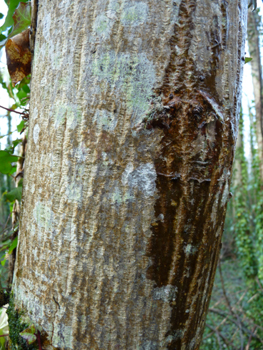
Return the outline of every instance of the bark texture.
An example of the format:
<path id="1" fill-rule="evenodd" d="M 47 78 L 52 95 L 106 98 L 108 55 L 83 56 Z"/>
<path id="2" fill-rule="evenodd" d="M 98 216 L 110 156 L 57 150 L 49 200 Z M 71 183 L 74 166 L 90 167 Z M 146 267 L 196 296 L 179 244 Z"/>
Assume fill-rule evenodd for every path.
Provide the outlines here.
<path id="1" fill-rule="evenodd" d="M 13 288 L 16 302 L 46 334 L 44 349 L 178 350 L 199 349 L 220 247 L 237 131 L 246 24 L 247 0 L 153 0 L 137 1 L 115 0 L 39 0 L 31 95 L 29 141 L 25 169 L 22 218 Z"/>
<path id="2" fill-rule="evenodd" d="M 259 31 L 259 24 L 261 19 L 258 13 L 256 12 L 249 11 L 248 16 L 248 42 L 250 54 L 252 58 L 251 64 L 252 72 L 252 78 L 254 94 L 255 99 L 256 119 L 256 135 L 258 146 L 258 154 L 260 162 L 260 174 L 262 182 L 263 180 L 263 112 L 262 89 L 262 71 L 260 50 Z"/>

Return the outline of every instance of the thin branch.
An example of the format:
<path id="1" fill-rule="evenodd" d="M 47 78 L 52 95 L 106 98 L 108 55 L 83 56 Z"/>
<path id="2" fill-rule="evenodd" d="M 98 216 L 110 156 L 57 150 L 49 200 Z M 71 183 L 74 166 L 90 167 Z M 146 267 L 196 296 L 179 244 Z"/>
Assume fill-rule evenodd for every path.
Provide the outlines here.
<path id="1" fill-rule="evenodd" d="M 214 328 L 209 325 L 205 325 L 212 331 L 210 334 L 217 333 L 218 335 L 223 341 L 227 346 L 228 347 L 230 347 L 230 349 L 235 350 L 235 347 L 234 349 L 231 343 L 229 343 L 229 341 L 221 334 L 223 333 L 219 332 L 218 328 L 217 330 L 218 327 L 216 327 Z"/>
<path id="2" fill-rule="evenodd" d="M 3 229 L 3 234 L 7 226 L 8 222 L 10 219 L 11 216 L 10 213 L 5 224 L 4 228 Z"/>
<path id="3" fill-rule="evenodd" d="M 222 316 L 223 317 L 227 317 L 228 320 L 233 323 L 239 328 L 240 328 L 240 324 L 235 320 L 229 317 L 231 316 L 229 315 L 224 312 L 220 310 L 209 308 L 209 311 L 217 314 Z M 252 335 L 253 338 L 257 340 L 263 344 L 263 340 L 262 340 L 258 337 L 253 334 L 253 332 L 252 332 L 241 322 L 242 329 L 246 334 L 251 335 Z"/>
<path id="4" fill-rule="evenodd" d="M 10 112 L 13 112 L 21 115 L 25 113 L 23 112 L 19 112 L 15 110 L 8 108 L 4 107 L 0 105 L 0 108 L 2 108 Z"/>
<path id="5" fill-rule="evenodd" d="M 262 293 L 263 293 L 263 288 L 260 281 L 259 280 L 258 276 L 257 275 L 256 280 L 258 285 Z"/>
<path id="6" fill-rule="evenodd" d="M 246 346 L 245 350 L 249 350 L 251 341 L 252 341 L 252 336 L 250 335 L 248 342 Z M 257 329 L 257 327 L 255 326 L 252 331 L 254 333 L 256 333 Z"/>

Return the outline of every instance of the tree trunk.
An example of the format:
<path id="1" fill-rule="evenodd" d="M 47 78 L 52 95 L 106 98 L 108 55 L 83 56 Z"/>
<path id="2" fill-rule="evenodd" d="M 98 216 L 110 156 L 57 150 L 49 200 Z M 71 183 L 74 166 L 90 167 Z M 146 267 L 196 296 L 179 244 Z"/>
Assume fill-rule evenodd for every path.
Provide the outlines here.
<path id="1" fill-rule="evenodd" d="M 39 0 L 39 7 L 31 92 L 29 138 L 25 169 L 22 218 L 13 287 L 16 305 L 47 333 L 44 349 L 150 349 L 199 349 L 218 258 L 227 202 L 229 195 L 229 185 L 238 125 L 247 5 L 246 0 L 162 0 L 129 1 L 119 0 L 97 0 L 55 1 Z"/>
<path id="2" fill-rule="evenodd" d="M 258 153 L 260 164 L 260 177 L 263 182 L 263 118 L 263 112 L 262 89 L 262 70 L 261 63 L 259 31 L 258 27 L 261 19 L 257 12 L 253 12 L 249 11 L 248 16 L 248 42 L 250 54 L 252 58 L 251 64 L 252 72 L 252 78 L 254 94 L 255 99 L 256 121 L 256 135 L 258 147 Z"/>

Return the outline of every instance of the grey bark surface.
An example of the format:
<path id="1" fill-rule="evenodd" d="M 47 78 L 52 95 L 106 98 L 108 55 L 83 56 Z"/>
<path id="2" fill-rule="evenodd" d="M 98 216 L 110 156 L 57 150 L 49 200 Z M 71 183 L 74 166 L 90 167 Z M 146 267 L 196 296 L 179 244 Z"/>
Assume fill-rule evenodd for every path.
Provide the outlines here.
<path id="1" fill-rule="evenodd" d="M 39 0 L 37 28 L 30 102 L 29 140 L 25 168 L 22 215 L 13 288 L 16 305 L 26 313 L 36 325 L 41 326 L 45 349 L 120 349 L 124 350 L 199 349 L 220 248 L 237 131 L 246 27 L 247 1 L 243 0 L 157 0 L 134 1 L 116 0 L 69 0 L 55 1 Z"/>

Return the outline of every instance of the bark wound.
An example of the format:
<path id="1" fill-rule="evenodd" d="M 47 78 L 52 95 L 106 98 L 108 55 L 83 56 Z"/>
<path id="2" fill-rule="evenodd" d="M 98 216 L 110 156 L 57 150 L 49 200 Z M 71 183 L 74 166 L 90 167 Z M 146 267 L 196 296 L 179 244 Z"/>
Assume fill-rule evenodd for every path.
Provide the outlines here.
<path id="1" fill-rule="evenodd" d="M 191 41 L 192 16 L 195 10 L 194 1 L 187 1 L 188 5 L 182 4 L 180 10 L 180 23 L 175 26 L 175 33 L 171 41 L 171 60 L 166 72 L 165 83 L 157 92 L 152 101 L 153 108 L 145 122 L 147 129 L 158 128 L 163 129 L 162 151 L 155 163 L 157 175 L 157 188 L 160 196 L 155 205 L 156 222 L 152 223 L 152 238 L 148 248 L 148 254 L 152 259 L 152 264 L 147 272 L 148 278 L 155 281 L 157 287 L 172 285 L 176 287 L 176 299 L 169 303 L 172 309 L 171 320 L 171 328 L 165 336 L 171 339 L 167 349 L 180 348 L 189 339 L 194 339 L 198 329 L 204 322 L 212 288 L 206 286 L 213 280 L 220 248 L 220 243 L 226 207 L 223 197 L 225 189 L 227 189 L 233 156 L 234 141 L 231 130 L 220 109 L 221 102 L 216 92 L 215 78 L 220 55 L 225 45 L 226 34 L 224 27 L 220 36 L 225 40 L 220 41 L 217 17 L 214 17 L 214 26 L 207 35 L 211 44 L 211 62 L 210 71 L 200 73 L 192 60 L 176 57 L 174 48 L 186 48 L 182 56 L 187 54 Z M 181 72 L 175 76 L 175 84 L 171 80 L 173 69 Z M 187 48 L 182 40 L 190 40 Z M 208 287 L 207 298 L 203 297 Z"/>

